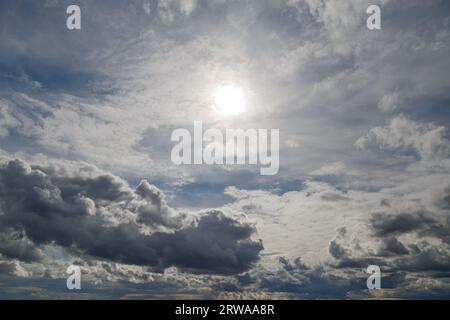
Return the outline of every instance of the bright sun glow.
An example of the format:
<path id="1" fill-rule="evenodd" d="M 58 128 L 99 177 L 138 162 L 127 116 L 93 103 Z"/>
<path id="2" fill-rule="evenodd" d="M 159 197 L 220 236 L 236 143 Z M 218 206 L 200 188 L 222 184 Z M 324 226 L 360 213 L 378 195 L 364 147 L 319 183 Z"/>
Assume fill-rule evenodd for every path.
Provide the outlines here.
<path id="1" fill-rule="evenodd" d="M 241 113 L 245 111 L 245 98 L 243 90 L 241 88 L 231 85 L 226 85 L 218 88 L 215 96 L 215 102 L 217 107 L 222 114 L 227 115 L 236 115 Z"/>

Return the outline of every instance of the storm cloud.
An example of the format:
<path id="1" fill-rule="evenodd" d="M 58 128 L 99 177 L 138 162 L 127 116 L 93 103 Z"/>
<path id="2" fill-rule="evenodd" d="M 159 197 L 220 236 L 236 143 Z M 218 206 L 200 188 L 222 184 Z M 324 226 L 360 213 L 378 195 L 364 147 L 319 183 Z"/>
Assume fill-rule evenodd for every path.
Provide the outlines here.
<path id="1" fill-rule="evenodd" d="M 260 242 L 251 240 L 255 229 L 250 225 L 227 216 L 220 210 L 206 210 L 190 222 L 185 221 L 185 216 L 173 212 L 165 203 L 162 192 L 144 180 L 134 191 L 122 180 L 109 174 L 100 174 L 82 177 L 66 176 L 51 169 L 35 168 L 20 160 L 12 160 L 0 164 L 0 231 L 2 236 L 13 231 L 20 235 L 17 239 L 1 242 L 0 251 L 4 255 L 22 260 L 37 260 L 38 256 L 33 245 L 54 244 L 92 257 L 127 264 L 151 266 L 156 272 L 172 266 L 195 273 L 210 273 L 233 274 L 248 270 L 258 259 L 262 246 Z"/>

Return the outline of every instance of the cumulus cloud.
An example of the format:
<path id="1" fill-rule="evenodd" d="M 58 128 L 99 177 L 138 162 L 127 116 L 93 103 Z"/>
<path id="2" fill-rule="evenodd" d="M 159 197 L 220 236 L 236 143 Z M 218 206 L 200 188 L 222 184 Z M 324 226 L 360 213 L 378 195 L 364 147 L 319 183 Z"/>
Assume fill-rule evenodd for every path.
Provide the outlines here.
<path id="1" fill-rule="evenodd" d="M 449 239 L 450 231 L 447 213 L 441 211 L 438 206 L 415 199 L 409 200 L 404 199 L 403 202 L 395 202 L 391 205 L 386 206 L 383 212 L 376 211 L 371 214 L 366 226 L 367 238 L 357 233 L 349 234 L 345 227 L 339 229 L 335 238 L 330 242 L 329 249 L 330 253 L 338 262 L 339 267 L 357 266 L 362 267 L 372 264 L 382 265 L 384 270 L 395 272 L 401 272 L 410 271 L 414 272 L 427 271 L 430 278 L 443 276 L 438 272 L 450 272 L 450 252 Z"/>
<path id="2" fill-rule="evenodd" d="M 223 273 L 230 274 L 242 272 L 251 267 L 258 259 L 262 247 L 261 242 L 250 240 L 255 230 L 251 225 L 227 216 L 221 211 L 206 210 L 191 222 L 183 216 L 173 212 L 165 203 L 162 192 L 144 180 L 134 191 L 126 182 L 110 174 L 89 172 L 81 177 L 68 174 L 63 170 L 31 166 L 21 160 L 13 160 L 2 163 L 0 170 L 0 230 L 5 238 L 5 233 L 13 231 L 22 234 L 24 239 L 5 242 L 0 246 L 0 251 L 4 255 L 25 260 L 38 259 L 34 246 L 54 244 L 88 256 L 128 264 L 148 266 L 160 271 L 172 266 L 191 272 L 204 273 Z"/>
<path id="3" fill-rule="evenodd" d="M 410 231 L 414 231 L 424 227 L 432 225 L 436 221 L 428 213 L 424 212 L 417 208 L 416 211 L 410 212 L 380 213 L 376 213 L 372 215 L 371 220 L 371 225 L 376 234 L 380 236 L 384 236 L 393 234 L 409 232 Z"/>
<path id="4" fill-rule="evenodd" d="M 0 275 L 6 275 L 22 277 L 26 277 L 30 276 L 30 273 L 25 270 L 20 264 L 18 261 L 0 261 Z"/>
<path id="5" fill-rule="evenodd" d="M 387 150 L 402 151 L 415 151 L 421 159 L 427 160 L 444 159 L 448 157 L 449 153 L 449 142 L 446 136 L 446 128 L 442 126 L 436 126 L 430 123 L 422 123 L 413 121 L 402 115 L 392 119 L 387 126 L 374 128 L 367 134 L 357 140 L 356 146 L 360 148 L 368 148 L 372 146 Z"/>
<path id="6" fill-rule="evenodd" d="M 404 255 L 409 253 L 409 251 L 402 242 L 400 242 L 397 238 L 393 237 L 391 237 L 383 240 L 383 246 L 379 252 L 377 253 L 382 256 L 397 255 Z"/>
<path id="7" fill-rule="evenodd" d="M 30 241 L 23 235 L 16 232 L 4 232 L 0 234 L 0 253 L 2 256 L 27 262 L 36 262 L 41 260 L 42 254 L 38 248 Z"/>

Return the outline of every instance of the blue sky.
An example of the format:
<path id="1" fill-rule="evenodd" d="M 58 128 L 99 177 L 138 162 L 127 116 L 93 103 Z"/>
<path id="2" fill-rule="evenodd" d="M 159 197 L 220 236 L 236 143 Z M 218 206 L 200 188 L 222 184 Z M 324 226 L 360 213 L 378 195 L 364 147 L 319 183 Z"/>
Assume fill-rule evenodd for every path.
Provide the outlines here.
<path id="1" fill-rule="evenodd" d="M 450 5 L 448 1 L 390 0 L 257 0 L 253 1 L 193 0 L 77 1 L 81 9 L 81 30 L 67 30 L 65 9 L 74 1 L 5 1 L 0 4 L 0 263 L 2 298 L 29 297 L 36 286 L 46 298 L 64 291 L 67 264 L 81 264 L 87 287 L 80 294 L 117 298 L 140 291 L 144 297 L 263 298 L 415 298 L 424 297 L 447 298 L 449 294 L 450 248 L 449 72 Z M 280 170 L 276 176 L 261 176 L 256 166 L 175 166 L 170 159 L 172 131 L 180 127 L 190 130 L 197 119 L 207 127 L 280 129 Z M 246 100 L 245 111 L 236 116 L 219 113 L 214 103 L 214 92 L 225 85 L 241 89 Z M 370 293 L 365 286 L 367 265 L 381 265 L 385 287 L 380 291 Z M 371 31 L 366 28 L 366 8 L 373 3 L 381 6 L 382 30 Z M 77 293 L 66 291 L 68 299 Z"/>

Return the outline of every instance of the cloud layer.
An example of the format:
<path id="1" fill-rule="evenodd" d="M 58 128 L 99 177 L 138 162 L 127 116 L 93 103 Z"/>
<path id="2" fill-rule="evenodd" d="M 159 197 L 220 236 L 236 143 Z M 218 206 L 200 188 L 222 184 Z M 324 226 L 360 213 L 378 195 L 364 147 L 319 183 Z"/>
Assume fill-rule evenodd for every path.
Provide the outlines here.
<path id="1" fill-rule="evenodd" d="M 77 1 L 82 11 L 82 30 L 73 32 L 65 28 L 67 0 L 31 1 L 0 1 L 0 230 L 0 275 L 0 296 L 39 297 L 69 295 L 59 287 L 68 265 L 74 263 L 82 267 L 87 297 L 122 298 L 136 297 L 268 298 L 450 298 L 449 226 L 450 194 L 450 81 L 450 7 L 445 0 L 284 0 L 214 1 L 196 0 Z M 275 177 L 260 177 L 258 169 L 250 166 L 175 166 L 170 160 L 172 130 L 179 128 L 191 129 L 194 120 L 202 120 L 206 128 L 280 128 L 280 171 Z M 225 84 L 241 88 L 245 96 L 246 112 L 232 118 L 217 112 L 213 93 Z M 381 291 L 370 292 L 365 288 L 367 264 L 379 264 L 383 274 Z M 382 30 L 370 31 L 366 28 L 367 6 L 375 4 L 381 6 Z"/>

